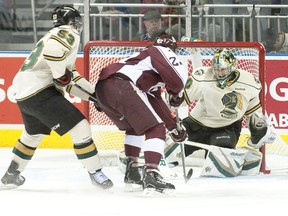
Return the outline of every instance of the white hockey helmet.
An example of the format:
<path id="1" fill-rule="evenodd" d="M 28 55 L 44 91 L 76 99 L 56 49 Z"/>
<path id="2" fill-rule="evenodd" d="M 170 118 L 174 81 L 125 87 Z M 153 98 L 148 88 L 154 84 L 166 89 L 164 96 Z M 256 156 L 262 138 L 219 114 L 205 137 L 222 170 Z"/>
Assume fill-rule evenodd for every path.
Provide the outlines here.
<path id="1" fill-rule="evenodd" d="M 212 60 L 212 69 L 215 77 L 219 83 L 221 88 L 224 88 L 229 80 L 230 76 L 231 73 L 236 70 L 237 62 L 237 61 L 233 54 L 229 51 L 225 49 L 220 49 L 216 51 Z"/>

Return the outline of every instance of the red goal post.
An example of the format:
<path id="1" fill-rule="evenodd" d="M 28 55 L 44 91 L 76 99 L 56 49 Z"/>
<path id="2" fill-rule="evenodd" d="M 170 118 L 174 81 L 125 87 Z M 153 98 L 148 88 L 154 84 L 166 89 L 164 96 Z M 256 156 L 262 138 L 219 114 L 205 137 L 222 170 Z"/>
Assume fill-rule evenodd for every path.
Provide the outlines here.
<path id="1" fill-rule="evenodd" d="M 225 48 L 230 50 L 234 54 L 237 59 L 238 67 L 254 74 L 259 79 L 263 86 L 263 90 L 259 93 L 264 113 L 265 111 L 265 99 L 264 95 L 265 71 L 265 49 L 262 44 L 255 42 L 178 42 L 178 49 L 177 54 L 186 66 L 189 75 L 195 67 L 203 66 L 207 66 L 211 65 L 211 60 L 216 49 L 221 49 Z M 84 48 L 84 75 L 86 79 L 93 84 L 97 82 L 100 71 L 105 67 L 112 63 L 129 56 L 139 51 L 152 44 L 151 42 L 143 41 L 89 41 Z M 99 150 L 118 151 L 122 149 L 124 145 L 124 133 L 119 131 L 104 113 L 100 113 L 94 108 L 93 104 L 85 103 L 85 114 L 91 124 L 93 133 L 93 138 Z M 265 147 L 262 147 L 260 152 L 264 153 L 261 170 L 265 173 L 269 172 L 265 167 Z M 238 145 L 246 145 L 246 142 L 250 134 L 241 136 Z M 246 125 L 245 127 L 246 119 L 243 122 L 243 131 L 245 131 Z M 188 108 L 193 109 L 194 104 Z"/>

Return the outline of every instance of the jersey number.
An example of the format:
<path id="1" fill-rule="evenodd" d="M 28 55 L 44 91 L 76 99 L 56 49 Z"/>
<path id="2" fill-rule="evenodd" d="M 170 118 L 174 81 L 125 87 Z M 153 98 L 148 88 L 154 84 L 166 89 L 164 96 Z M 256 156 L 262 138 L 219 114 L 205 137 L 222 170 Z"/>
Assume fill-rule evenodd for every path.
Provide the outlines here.
<path id="1" fill-rule="evenodd" d="M 173 66 L 177 66 L 182 65 L 182 62 L 177 60 L 176 57 L 170 57 L 169 59 L 171 62 Z"/>
<path id="2" fill-rule="evenodd" d="M 66 39 L 66 40 L 71 47 L 74 43 L 75 41 L 75 40 L 74 36 L 67 31 L 65 30 L 59 30 L 59 32 L 57 34 L 60 38 L 65 39 Z"/>
<path id="3" fill-rule="evenodd" d="M 32 51 L 30 55 L 25 61 L 23 65 L 22 65 L 20 70 L 23 71 L 24 71 L 33 67 L 37 61 L 39 56 L 40 55 L 42 51 L 44 46 L 43 47 L 43 43 L 41 40 Z"/>
<path id="4" fill-rule="evenodd" d="M 44 45 L 43 41 L 39 41 L 36 46 L 32 51 L 30 55 L 25 61 L 23 65 L 22 65 L 20 70 L 23 71 L 24 71 L 33 67 L 37 61 L 43 49 Z M 60 30 L 57 35 L 61 38 L 66 40 L 68 43 L 68 44 L 72 46 L 75 41 L 75 40 L 74 36 L 67 31 L 65 30 Z"/>

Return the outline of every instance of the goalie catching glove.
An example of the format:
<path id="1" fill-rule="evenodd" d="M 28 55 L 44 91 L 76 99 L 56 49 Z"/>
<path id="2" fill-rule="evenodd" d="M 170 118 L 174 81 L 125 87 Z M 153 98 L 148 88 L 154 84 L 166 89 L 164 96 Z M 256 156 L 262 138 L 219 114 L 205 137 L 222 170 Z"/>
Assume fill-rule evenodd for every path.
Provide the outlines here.
<path id="1" fill-rule="evenodd" d="M 170 131 L 169 132 L 170 137 L 171 137 L 174 142 L 184 142 L 182 141 L 186 140 L 187 136 L 186 130 L 184 129 L 182 125 L 179 125 L 179 127 L 177 127 L 174 129 Z"/>
<path id="2" fill-rule="evenodd" d="M 261 147 L 266 144 L 272 144 L 275 140 L 277 135 L 273 132 L 270 125 L 269 126 L 264 116 L 262 115 L 261 117 L 259 114 L 255 113 L 250 117 L 249 122 L 249 128 L 251 135 L 251 136 L 247 142 L 248 146 L 257 149 Z"/>

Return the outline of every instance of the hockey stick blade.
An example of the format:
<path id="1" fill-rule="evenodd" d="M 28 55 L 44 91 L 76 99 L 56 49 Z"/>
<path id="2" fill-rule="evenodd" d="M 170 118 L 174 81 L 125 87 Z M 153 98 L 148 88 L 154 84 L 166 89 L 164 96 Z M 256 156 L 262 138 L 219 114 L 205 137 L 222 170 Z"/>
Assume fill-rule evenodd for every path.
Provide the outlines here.
<path id="1" fill-rule="evenodd" d="M 172 162 L 168 162 L 168 166 L 169 168 L 173 168 L 179 165 L 179 162 L 178 161 L 174 161 Z"/>
<path id="2" fill-rule="evenodd" d="M 191 168 L 188 172 L 186 176 L 185 183 L 187 183 L 191 178 L 193 174 L 193 168 Z"/>
<path id="3" fill-rule="evenodd" d="M 191 168 L 188 173 L 189 174 L 186 174 L 185 161 L 184 151 L 183 142 L 180 144 L 181 148 L 181 153 L 182 163 L 184 178 L 185 183 L 187 183 L 187 182 L 191 177 L 193 173 L 193 171 Z M 175 109 L 176 115 L 176 124 L 178 129 L 180 129 L 181 128 L 180 123 L 179 115 L 178 110 L 178 108 Z"/>

